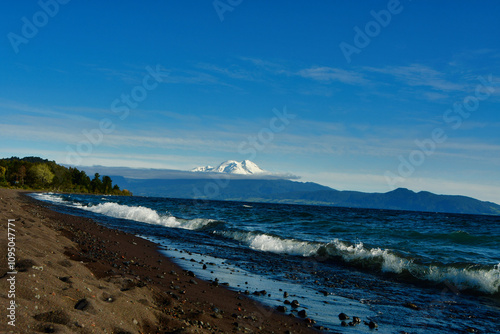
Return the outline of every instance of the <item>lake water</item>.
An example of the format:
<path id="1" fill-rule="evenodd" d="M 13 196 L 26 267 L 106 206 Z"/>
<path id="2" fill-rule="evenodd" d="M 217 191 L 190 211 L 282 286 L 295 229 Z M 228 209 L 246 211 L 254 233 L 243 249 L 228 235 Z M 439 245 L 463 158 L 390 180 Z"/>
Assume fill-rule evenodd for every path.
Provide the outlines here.
<path id="1" fill-rule="evenodd" d="M 309 317 L 332 332 L 373 332 L 364 322 L 376 321 L 380 333 L 500 332 L 500 217 L 469 215 L 294 205 L 191 200 L 144 197 L 127 197 L 49 194 L 32 194 L 37 199 L 54 204 L 54 210 L 92 218 L 100 224 L 138 235 L 158 243 L 166 254 L 179 264 L 205 279 L 228 283 L 230 288 L 246 292 L 263 303 L 274 306 L 285 305 L 288 313 L 296 314 L 304 309 Z M 338 317 L 341 312 L 362 318 L 361 325 L 343 327 Z M 298 300 L 300 306 L 296 309 L 284 304 L 285 300 Z M 253 294 L 266 289 L 266 295 Z"/>

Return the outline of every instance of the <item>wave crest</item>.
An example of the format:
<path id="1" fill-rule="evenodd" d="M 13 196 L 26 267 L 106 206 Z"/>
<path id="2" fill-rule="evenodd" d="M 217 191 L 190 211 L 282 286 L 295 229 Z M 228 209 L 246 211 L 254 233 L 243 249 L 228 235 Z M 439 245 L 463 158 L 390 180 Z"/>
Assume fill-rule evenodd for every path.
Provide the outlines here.
<path id="1" fill-rule="evenodd" d="M 461 268 L 456 265 L 430 265 L 415 263 L 415 259 L 407 258 L 388 249 L 374 248 L 368 248 L 362 243 L 351 244 L 335 239 L 328 243 L 308 242 L 295 239 L 287 239 L 264 233 L 244 231 L 237 231 L 219 230 L 211 233 L 241 242 L 255 250 L 283 254 L 315 258 L 322 261 L 330 259 L 339 260 L 349 265 L 386 273 L 391 273 L 403 276 L 410 274 L 413 279 L 431 282 L 435 284 L 452 283 L 458 290 L 474 290 L 489 294 L 495 294 L 499 292 L 500 286 L 500 264 L 490 267 L 477 268 L 469 265 Z"/>
<path id="2" fill-rule="evenodd" d="M 312 256 L 317 253 L 320 246 L 319 244 L 292 239 L 286 239 L 268 234 L 256 232 L 221 230 L 223 231 L 213 231 L 214 234 L 242 242 L 254 250 L 276 253 L 304 256 Z"/>
<path id="3" fill-rule="evenodd" d="M 141 206 L 129 206 L 111 202 L 102 203 L 94 205 L 85 205 L 78 202 L 72 202 L 65 200 L 63 196 L 52 194 L 54 193 L 38 193 L 32 195 L 37 199 L 44 201 L 76 208 L 104 215 L 115 218 L 124 219 L 145 223 L 159 225 L 167 227 L 179 228 L 191 230 L 196 230 L 204 228 L 216 222 L 215 220 L 198 218 L 190 220 L 182 219 L 166 214 L 161 216 L 156 210 Z"/>
<path id="4" fill-rule="evenodd" d="M 131 220 L 151 224 L 161 225 L 166 227 L 181 228 L 191 230 L 196 230 L 202 228 L 211 223 L 215 220 L 198 218 L 190 220 L 180 219 L 170 215 L 159 215 L 157 211 L 143 206 L 130 206 L 109 202 L 90 206 L 82 206 L 81 209 L 97 213 L 116 218 Z"/>

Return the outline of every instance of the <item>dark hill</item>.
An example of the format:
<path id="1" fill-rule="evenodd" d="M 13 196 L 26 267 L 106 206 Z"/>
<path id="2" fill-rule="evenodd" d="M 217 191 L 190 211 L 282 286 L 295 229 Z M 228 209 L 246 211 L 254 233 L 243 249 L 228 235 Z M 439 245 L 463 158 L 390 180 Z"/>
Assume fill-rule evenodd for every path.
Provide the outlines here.
<path id="1" fill-rule="evenodd" d="M 494 203 L 481 201 L 465 196 L 439 195 L 424 191 L 416 193 L 410 190 L 401 188 L 385 193 L 366 193 L 354 191 L 340 191 L 311 182 L 306 183 L 280 179 L 268 180 L 244 179 L 131 179 L 116 176 L 112 177 L 121 186 L 131 190 L 135 195 L 144 196 L 214 200 L 226 200 L 260 202 L 323 205 L 331 206 L 364 208 L 437 212 L 500 215 L 500 206 Z"/>

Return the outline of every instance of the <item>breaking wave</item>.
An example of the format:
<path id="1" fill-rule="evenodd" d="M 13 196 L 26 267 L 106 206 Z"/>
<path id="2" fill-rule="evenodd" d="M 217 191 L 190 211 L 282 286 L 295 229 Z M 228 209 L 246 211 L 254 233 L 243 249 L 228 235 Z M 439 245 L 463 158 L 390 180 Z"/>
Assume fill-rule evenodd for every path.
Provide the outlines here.
<path id="1" fill-rule="evenodd" d="M 211 219 L 204 219 L 198 218 L 190 220 L 182 219 L 166 214 L 161 216 L 156 210 L 141 206 L 128 206 L 115 203 L 103 203 L 92 206 L 82 206 L 81 209 L 97 213 L 116 218 L 131 220 L 151 224 L 161 225 L 166 227 L 179 228 L 191 230 L 198 230 L 215 221 Z"/>
<path id="2" fill-rule="evenodd" d="M 82 205 L 84 204 L 65 201 L 63 197 L 49 193 L 47 194 L 36 194 L 35 198 L 45 201 L 51 202 L 55 204 L 60 204 L 104 215 L 115 218 L 124 219 L 145 223 L 159 225 L 174 228 L 179 228 L 191 230 L 197 230 L 205 227 L 216 221 L 211 219 L 206 219 L 198 218 L 189 220 L 177 218 L 167 213 L 160 215 L 156 210 L 141 206 L 129 206 L 111 202 L 102 203 L 95 205 Z"/>
<path id="3" fill-rule="evenodd" d="M 252 249 L 260 251 L 315 258 L 322 261 L 330 259 L 337 260 L 352 266 L 373 270 L 385 273 L 391 273 L 403 276 L 410 274 L 412 279 L 431 282 L 437 284 L 448 282 L 460 290 L 475 290 L 489 294 L 495 294 L 499 292 L 500 286 L 500 264 L 489 266 L 481 266 L 452 264 L 448 265 L 433 265 L 417 263 L 414 258 L 407 258 L 402 255 L 387 249 L 365 247 L 363 243 L 350 244 L 336 239 L 328 243 L 310 242 L 293 239 L 288 239 L 264 233 L 243 231 L 226 231 L 213 231 L 212 233 L 240 242 Z"/>
<path id="4" fill-rule="evenodd" d="M 268 234 L 255 232 L 237 231 L 222 231 L 213 231 L 213 234 L 219 235 L 228 238 L 241 242 L 242 242 L 252 249 L 261 251 L 284 254 L 303 256 L 312 256 L 316 254 L 321 244 L 317 244 L 309 242 L 292 239 L 285 239 Z"/>

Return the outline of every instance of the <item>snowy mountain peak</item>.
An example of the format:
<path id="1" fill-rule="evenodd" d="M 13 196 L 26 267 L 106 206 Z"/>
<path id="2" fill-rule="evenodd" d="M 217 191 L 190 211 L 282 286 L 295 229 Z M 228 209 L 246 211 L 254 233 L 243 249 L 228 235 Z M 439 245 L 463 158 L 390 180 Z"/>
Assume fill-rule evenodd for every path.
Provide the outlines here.
<path id="1" fill-rule="evenodd" d="M 253 162 L 249 160 L 245 160 L 241 162 L 238 162 L 234 160 L 229 160 L 222 163 L 216 167 L 209 166 L 201 167 L 197 167 L 192 170 L 192 172 L 208 172 L 223 173 L 234 174 L 247 175 L 262 174 L 267 173 L 265 170 L 261 169 L 258 165 Z"/>

